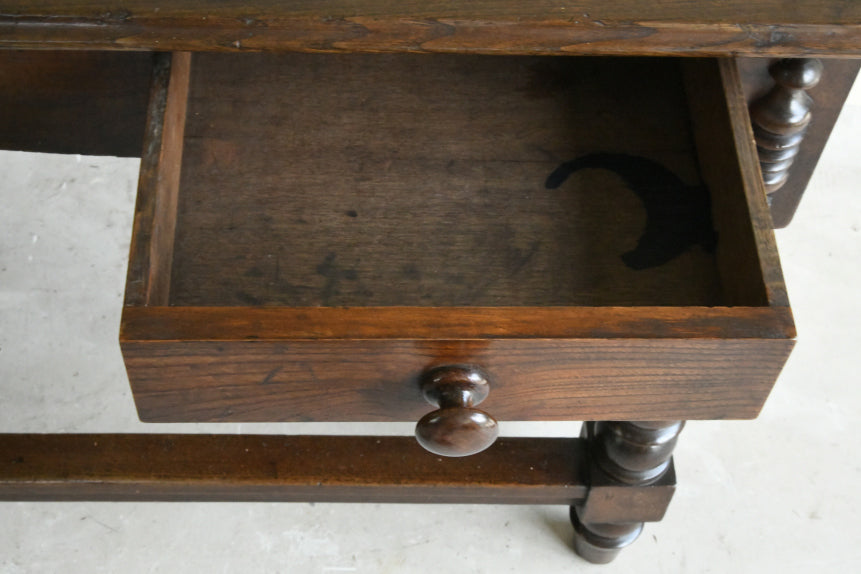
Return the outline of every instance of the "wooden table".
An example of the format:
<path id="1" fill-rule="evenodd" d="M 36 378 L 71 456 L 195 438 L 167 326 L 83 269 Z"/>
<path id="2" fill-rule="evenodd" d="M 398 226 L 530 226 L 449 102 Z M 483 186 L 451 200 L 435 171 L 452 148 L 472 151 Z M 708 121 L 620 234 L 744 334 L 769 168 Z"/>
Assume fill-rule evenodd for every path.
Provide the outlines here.
<path id="1" fill-rule="evenodd" d="M 522 2 L 511 0 L 456 2 L 225 2 L 180 0 L 165 6 L 154 2 L 0 2 L 0 103 L 0 146 L 9 149 L 144 157 L 121 340 L 141 416 L 148 420 L 394 420 L 406 411 L 382 411 L 381 403 L 418 412 L 415 395 L 439 405 L 445 425 L 424 417 L 418 428 L 422 444 L 439 454 L 474 455 L 445 460 L 420 449 L 413 438 L 147 435 L 3 435 L 0 439 L 0 497 L 7 500 L 225 500 L 549 503 L 571 505 L 577 551 L 589 561 L 607 562 L 639 535 L 644 521 L 661 520 L 675 486 L 671 454 L 685 418 L 754 418 L 791 348 L 794 329 L 779 269 L 764 192 L 768 187 L 771 216 L 779 226 L 789 222 L 856 74 L 861 53 L 861 5 L 850 0 L 689 2 Z M 464 61 L 449 58 L 477 57 L 479 76 L 490 56 L 529 57 L 598 56 L 681 58 L 702 180 L 712 192 L 713 221 L 720 240 L 714 256 L 724 292 L 715 306 L 700 299 L 673 307 L 641 295 L 612 295 L 597 306 L 510 307 L 467 302 L 464 306 L 362 306 L 324 301 L 273 309 L 266 300 L 250 299 L 244 307 L 194 306 L 193 296 L 173 300 L 171 277 L 177 212 L 186 113 L 210 110 L 195 100 L 195 61 L 219 74 L 237 60 L 188 53 L 401 53 L 380 69 L 413 69 L 409 54 L 435 54 L 431 68 L 446 78 Z M 476 422 L 474 405 L 487 395 L 486 364 L 502 374 L 487 400 L 508 418 L 588 420 L 579 439 L 500 439 L 483 452 L 496 429 Z M 262 383 L 218 402 L 218 409 L 199 409 L 204 391 L 227 397 L 223 379 L 245 384 L 228 355 L 247 361 L 254 376 L 289 344 L 333 369 L 323 379 L 283 381 L 280 363 L 262 372 Z M 379 387 L 365 369 L 359 388 L 346 383 L 357 367 L 339 368 L 339 356 L 397 358 L 411 374 Z M 295 411 L 243 409 L 241 404 L 270 397 L 273 383 L 284 383 Z M 162 383 L 190 361 L 208 372 L 180 395 Z M 284 62 L 247 55 L 245 61 L 275 73 Z M 327 414 L 327 396 L 351 397 Z M 216 165 L 231 165 L 230 147 L 223 147 Z M 651 81 L 631 71 L 632 91 Z M 293 55 L 290 69 L 316 65 Z M 371 69 L 352 58 L 343 70 Z M 626 386 L 615 380 L 625 373 L 638 383 Z M 690 364 L 691 374 L 679 374 L 679 360 Z M 473 428 L 473 434 L 451 431 L 450 425 Z M 728 279 L 729 268 L 741 269 L 740 279 Z M 433 361 L 412 363 L 430 353 Z"/>

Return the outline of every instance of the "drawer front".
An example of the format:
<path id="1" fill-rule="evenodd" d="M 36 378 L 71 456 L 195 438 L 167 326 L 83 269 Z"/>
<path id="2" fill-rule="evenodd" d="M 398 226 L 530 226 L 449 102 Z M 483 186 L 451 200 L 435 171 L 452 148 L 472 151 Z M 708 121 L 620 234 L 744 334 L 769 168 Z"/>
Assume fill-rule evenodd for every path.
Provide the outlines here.
<path id="1" fill-rule="evenodd" d="M 647 420 L 756 418 L 793 344 L 784 340 L 513 340 L 429 342 L 383 340 L 346 342 L 316 341 L 272 342 L 127 343 L 122 346 L 140 418 L 146 422 L 356 421 L 415 421 L 434 408 L 423 399 L 418 384 L 419 375 L 434 367 L 457 364 L 479 365 L 490 377 L 490 393 L 479 407 L 501 420 Z"/>

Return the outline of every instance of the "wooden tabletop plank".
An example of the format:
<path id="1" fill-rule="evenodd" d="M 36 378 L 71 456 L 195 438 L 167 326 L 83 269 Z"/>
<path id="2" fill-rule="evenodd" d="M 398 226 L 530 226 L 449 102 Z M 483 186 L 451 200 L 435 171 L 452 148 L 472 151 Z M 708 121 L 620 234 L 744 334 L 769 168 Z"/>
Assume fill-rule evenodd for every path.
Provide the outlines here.
<path id="1" fill-rule="evenodd" d="M 188 17 L 249 18 L 265 21 L 298 16 L 318 17 L 324 15 L 347 17 L 361 16 L 376 17 L 398 16 L 419 18 L 484 19 L 504 18 L 539 19 L 562 15 L 567 19 L 610 23 L 628 21 L 697 22 L 703 24 L 723 23 L 776 24 L 826 24 L 841 25 L 861 23 L 861 8 L 855 0 L 752 0 L 663 0 L 659 2 L 644 2 L 640 0 L 500 0 L 368 0 L 361 2 L 346 0 L 257 0 L 251 2 L 240 0 L 174 0 L 168 3 L 146 0 L 127 0 L 123 2 L 84 0 L 4 0 L 0 5 L 0 13 L 11 16 L 32 16 L 77 17 L 122 22 L 142 17 L 157 18 L 163 20 Z"/>
<path id="2" fill-rule="evenodd" d="M 725 0 L 720 2 L 685 0 L 646 2 L 635 0 L 539 0 L 527 2 L 520 0 L 367 0 L 360 2 L 349 0 L 260 0 L 253 2 L 205 0 L 179 0 L 169 3 L 134 0 L 122 3 L 103 1 L 17 1 L 0 1 L 0 47 L 47 47 L 155 50 L 379 51 L 454 52 L 532 54 L 642 54 L 718 55 L 741 54 L 820 54 L 861 57 L 861 3 L 854 0 Z"/>

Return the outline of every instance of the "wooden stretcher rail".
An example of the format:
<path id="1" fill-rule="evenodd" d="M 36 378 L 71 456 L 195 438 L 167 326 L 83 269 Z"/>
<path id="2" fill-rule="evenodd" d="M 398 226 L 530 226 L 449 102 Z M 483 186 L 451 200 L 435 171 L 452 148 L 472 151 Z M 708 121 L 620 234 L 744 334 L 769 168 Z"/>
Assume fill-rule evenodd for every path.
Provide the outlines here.
<path id="1" fill-rule="evenodd" d="M 445 503 L 572 504 L 585 500 L 588 489 L 588 461 L 583 439 L 503 438 L 483 453 L 460 459 L 443 459 L 422 449 L 412 437 L 219 435 L 101 434 L 1 434 L 0 439 L 0 501 L 225 501 Z"/>

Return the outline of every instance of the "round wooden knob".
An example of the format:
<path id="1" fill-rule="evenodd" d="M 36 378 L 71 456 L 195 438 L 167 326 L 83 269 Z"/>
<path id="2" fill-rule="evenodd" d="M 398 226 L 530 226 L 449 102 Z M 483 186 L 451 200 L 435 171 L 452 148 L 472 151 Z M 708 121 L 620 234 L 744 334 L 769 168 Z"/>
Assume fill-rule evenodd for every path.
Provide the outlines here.
<path id="1" fill-rule="evenodd" d="M 421 418 L 417 424 L 415 433 L 418 441 L 426 450 L 441 456 L 456 457 L 472 455 L 488 448 L 498 436 L 498 423 L 490 414 L 473 407 L 486 398 L 489 392 L 489 381 L 486 375 L 476 367 L 468 366 L 445 366 L 430 370 L 421 378 L 421 390 L 426 400 L 440 408 Z"/>

